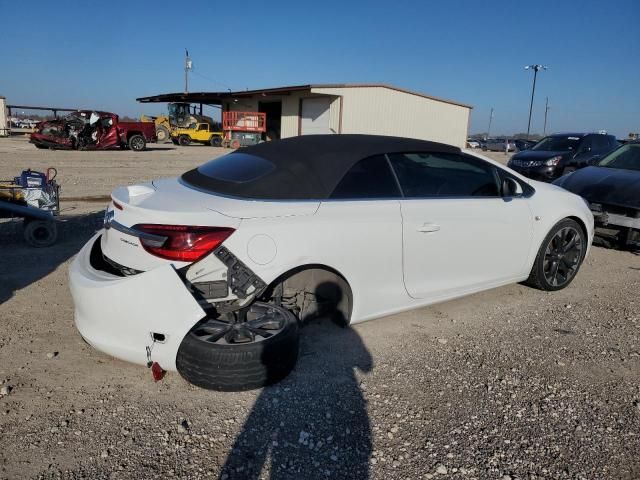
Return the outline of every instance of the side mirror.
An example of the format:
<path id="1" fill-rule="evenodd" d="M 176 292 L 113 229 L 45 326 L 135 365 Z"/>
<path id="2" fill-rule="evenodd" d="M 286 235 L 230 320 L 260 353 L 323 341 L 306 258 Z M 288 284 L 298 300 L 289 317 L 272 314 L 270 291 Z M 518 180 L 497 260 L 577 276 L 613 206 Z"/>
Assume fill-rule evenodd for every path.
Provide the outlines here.
<path id="1" fill-rule="evenodd" d="M 502 197 L 518 197 L 523 195 L 523 191 L 522 187 L 519 182 L 518 182 L 512 178 L 508 177 L 503 179 L 501 187 L 501 191 Z"/>

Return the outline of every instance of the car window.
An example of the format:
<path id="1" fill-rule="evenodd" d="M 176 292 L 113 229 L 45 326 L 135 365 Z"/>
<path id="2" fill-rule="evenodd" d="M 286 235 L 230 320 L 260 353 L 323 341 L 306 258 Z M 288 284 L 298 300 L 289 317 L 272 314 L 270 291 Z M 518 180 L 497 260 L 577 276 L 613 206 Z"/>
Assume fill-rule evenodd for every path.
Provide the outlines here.
<path id="1" fill-rule="evenodd" d="M 596 135 L 592 137 L 592 150 L 597 151 L 603 151 L 607 150 L 611 148 L 610 146 L 609 137 L 602 135 Z"/>
<path id="2" fill-rule="evenodd" d="M 531 150 L 540 151 L 575 151 L 580 143 L 581 138 L 576 136 L 551 136 L 543 139 L 534 146 Z"/>
<path id="3" fill-rule="evenodd" d="M 640 144 L 627 144 L 620 147 L 602 159 L 598 164 L 598 166 L 610 168 L 615 168 L 631 170 L 640 170 Z"/>
<path id="4" fill-rule="evenodd" d="M 234 152 L 210 161 L 200 166 L 197 170 L 203 175 L 217 180 L 235 183 L 247 183 L 258 179 L 270 173 L 275 169 L 275 165 L 270 161 L 260 157 L 240 152 Z"/>
<path id="5" fill-rule="evenodd" d="M 410 198 L 433 197 L 460 197 L 481 196 L 492 197 L 499 196 L 499 190 L 495 172 L 495 167 L 479 159 L 464 155 L 422 152 L 418 153 L 390 154 L 389 158 L 405 197 Z"/>
<path id="6" fill-rule="evenodd" d="M 198 131 L 208 130 L 208 125 L 206 124 L 202 124 L 198 125 Z"/>
<path id="7" fill-rule="evenodd" d="M 396 182 L 387 160 L 384 155 L 376 155 L 359 161 L 349 170 L 338 184 L 329 198 L 336 199 L 363 199 L 398 198 L 401 196 Z"/>

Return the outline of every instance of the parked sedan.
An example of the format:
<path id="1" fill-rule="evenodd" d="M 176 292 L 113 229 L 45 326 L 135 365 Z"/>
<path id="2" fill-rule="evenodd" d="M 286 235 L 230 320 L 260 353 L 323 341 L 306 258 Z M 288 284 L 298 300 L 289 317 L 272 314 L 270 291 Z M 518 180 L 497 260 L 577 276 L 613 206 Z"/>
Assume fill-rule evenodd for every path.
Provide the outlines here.
<path id="1" fill-rule="evenodd" d="M 482 146 L 483 150 L 494 151 L 507 151 L 511 152 L 516 150 L 516 145 L 514 141 L 509 139 L 501 138 L 495 139 L 488 139 L 483 147 Z"/>
<path id="2" fill-rule="evenodd" d="M 297 359 L 299 321 L 325 314 L 344 324 L 357 323 L 523 280 L 537 289 L 555 291 L 570 285 L 587 253 L 593 234 L 593 216 L 581 198 L 555 186 L 529 181 L 493 161 L 444 144 L 393 137 L 361 135 L 312 135 L 259 144 L 217 158 L 176 178 L 117 188 L 105 214 L 105 227 L 86 244 L 70 266 L 70 283 L 75 305 L 75 322 L 82 336 L 94 347 L 121 359 L 166 370 L 176 370 L 189 381 L 202 387 L 223 390 L 253 389 L 281 379 L 292 369 Z"/>
<path id="3" fill-rule="evenodd" d="M 531 149 L 537 142 L 532 140 L 515 139 L 514 142 L 516 146 L 517 151 L 522 151 Z"/>
<path id="4" fill-rule="evenodd" d="M 509 167 L 527 177 L 543 181 L 552 181 L 566 173 L 585 167 L 595 158 L 610 151 L 619 145 L 614 136 L 596 133 L 571 133 L 567 134 L 555 134 L 544 138 L 530 149 L 518 153 L 512 157 L 508 163 Z"/>
<path id="5" fill-rule="evenodd" d="M 597 226 L 617 231 L 617 240 L 619 245 L 623 247 L 640 247 L 640 142 L 634 142 L 623 145 L 598 161 L 593 165 L 564 176 L 553 183 L 581 196 L 587 200 L 594 215 Z"/>

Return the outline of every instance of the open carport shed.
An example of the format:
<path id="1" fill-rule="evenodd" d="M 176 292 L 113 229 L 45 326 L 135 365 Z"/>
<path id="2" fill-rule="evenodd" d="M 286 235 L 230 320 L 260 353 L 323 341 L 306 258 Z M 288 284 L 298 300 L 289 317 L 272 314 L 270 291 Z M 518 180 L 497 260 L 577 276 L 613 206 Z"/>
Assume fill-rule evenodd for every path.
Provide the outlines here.
<path id="1" fill-rule="evenodd" d="M 272 138 L 285 138 L 304 134 L 353 133 L 401 136 L 447 143 L 461 147 L 465 146 L 469 126 L 471 106 L 383 84 L 314 84 L 243 91 L 214 92 L 172 93 L 138 98 L 138 102 L 183 102 L 203 105 L 218 105 L 225 111 L 258 111 L 266 113 L 268 135 Z"/>

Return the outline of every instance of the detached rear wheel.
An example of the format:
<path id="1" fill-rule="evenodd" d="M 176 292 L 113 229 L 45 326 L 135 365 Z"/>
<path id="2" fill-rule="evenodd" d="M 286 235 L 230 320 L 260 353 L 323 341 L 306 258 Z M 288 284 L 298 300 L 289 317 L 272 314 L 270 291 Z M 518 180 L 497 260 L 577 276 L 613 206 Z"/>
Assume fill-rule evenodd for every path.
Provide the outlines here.
<path id="1" fill-rule="evenodd" d="M 554 226 L 542 243 L 539 250 L 530 275 L 526 283 L 530 286 L 543 290 L 550 291 L 560 290 L 568 286 L 575 277 L 580 267 L 586 252 L 586 235 L 579 224 L 571 219 L 564 219 Z"/>
<path id="2" fill-rule="evenodd" d="M 199 323 L 185 336 L 178 350 L 176 363 L 179 373 L 190 383 L 203 388 L 222 391 L 239 391 L 259 388 L 279 381 L 286 377 L 295 366 L 298 354 L 299 335 L 297 318 L 285 308 L 262 302 L 256 302 L 241 311 L 227 313 L 216 318 L 206 319 Z"/>

